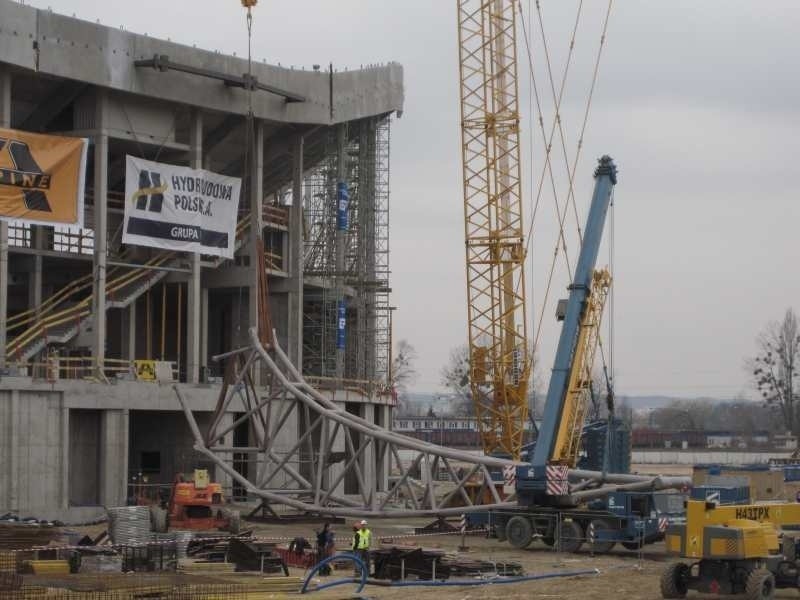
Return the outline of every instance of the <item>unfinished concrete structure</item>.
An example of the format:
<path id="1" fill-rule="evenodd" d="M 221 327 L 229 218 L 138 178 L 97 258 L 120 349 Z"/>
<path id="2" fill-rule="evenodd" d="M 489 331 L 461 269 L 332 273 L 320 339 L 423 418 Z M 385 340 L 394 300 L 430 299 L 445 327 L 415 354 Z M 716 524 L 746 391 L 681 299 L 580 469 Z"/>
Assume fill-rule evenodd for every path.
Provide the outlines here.
<path id="1" fill-rule="evenodd" d="M 208 464 L 191 449 L 193 439 L 168 380 L 190 392 L 193 411 L 212 411 L 218 393 L 220 372 L 209 357 L 246 343 L 248 328 L 257 325 L 256 247 L 252 236 L 261 229 L 265 246 L 272 317 L 280 343 L 310 381 L 349 412 L 377 424 L 391 424 L 388 185 L 390 116 L 403 110 L 402 66 L 391 64 L 350 71 L 293 70 L 256 62 L 249 80 L 246 60 L 188 47 L 0 0 L 0 127 L 90 138 L 84 230 L 0 222 L 0 444 L 4 458 L 0 467 L 0 509 L 77 521 L 127 501 L 132 478 L 147 475 L 149 483 L 168 483 L 175 473 Z M 121 244 L 126 154 L 241 177 L 246 174 L 240 206 L 236 257 L 232 261 Z M 250 84 L 256 139 L 253 169 L 246 169 L 245 125 Z M 336 226 L 337 183 L 344 181 L 350 194 L 346 229 Z M 137 381 L 134 360 L 159 360 L 160 382 Z M 229 445 L 249 447 L 252 432 L 245 425 L 228 433 Z M 287 440 L 303 434 L 303 419 L 294 418 L 286 424 Z M 345 307 L 344 344 L 336 344 L 340 305 Z M 216 475 L 234 491 L 231 478 L 219 470 Z M 243 452 L 238 471 L 246 473 L 249 461 Z M 222 416 L 226 424 L 236 420 L 233 411 Z"/>

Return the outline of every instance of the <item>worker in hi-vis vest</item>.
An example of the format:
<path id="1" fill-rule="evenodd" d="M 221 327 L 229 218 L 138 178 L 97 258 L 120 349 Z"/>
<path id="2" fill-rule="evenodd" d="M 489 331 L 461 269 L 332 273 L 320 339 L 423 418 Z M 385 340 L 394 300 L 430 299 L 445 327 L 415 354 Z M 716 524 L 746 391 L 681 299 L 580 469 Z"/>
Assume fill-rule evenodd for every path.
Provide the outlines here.
<path id="1" fill-rule="evenodd" d="M 359 529 L 358 534 L 359 534 L 357 554 L 361 558 L 368 575 L 370 574 L 370 558 L 371 532 L 366 525 L 368 525 L 366 520 L 361 520 L 359 524 Z"/>

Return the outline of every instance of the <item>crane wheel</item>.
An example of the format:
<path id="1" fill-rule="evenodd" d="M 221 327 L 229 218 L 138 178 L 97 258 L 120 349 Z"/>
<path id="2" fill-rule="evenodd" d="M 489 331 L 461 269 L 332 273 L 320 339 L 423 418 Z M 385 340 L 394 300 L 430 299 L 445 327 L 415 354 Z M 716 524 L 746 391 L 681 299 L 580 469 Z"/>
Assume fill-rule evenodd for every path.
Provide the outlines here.
<path id="1" fill-rule="evenodd" d="M 690 574 L 690 567 L 686 563 L 680 562 L 669 564 L 662 574 L 660 580 L 660 586 L 662 597 L 666 599 L 678 599 L 686 597 L 688 590 L 688 581 Z"/>
<path id="2" fill-rule="evenodd" d="M 521 516 L 514 516 L 507 523 L 505 532 L 509 542 L 512 546 L 519 549 L 523 549 L 529 546 L 533 539 L 533 530 L 531 522 L 528 518 Z"/>
<path id="3" fill-rule="evenodd" d="M 745 593 L 747 600 L 772 600 L 775 589 L 775 582 L 773 574 L 769 571 L 765 569 L 755 569 L 749 573 L 746 582 Z"/>
<path id="4" fill-rule="evenodd" d="M 562 521 L 559 528 L 559 542 L 561 551 L 571 553 L 576 552 L 582 546 L 584 539 L 584 533 L 580 524 L 576 521 Z"/>
<path id="5" fill-rule="evenodd" d="M 614 541 L 603 540 L 599 540 L 595 537 L 595 541 L 591 545 L 592 552 L 599 554 L 604 554 L 609 552 L 614 547 L 615 543 Z M 591 521 L 590 526 L 593 526 L 595 532 L 595 536 L 601 531 L 606 532 L 615 530 L 610 523 L 603 519 L 595 519 Z"/>

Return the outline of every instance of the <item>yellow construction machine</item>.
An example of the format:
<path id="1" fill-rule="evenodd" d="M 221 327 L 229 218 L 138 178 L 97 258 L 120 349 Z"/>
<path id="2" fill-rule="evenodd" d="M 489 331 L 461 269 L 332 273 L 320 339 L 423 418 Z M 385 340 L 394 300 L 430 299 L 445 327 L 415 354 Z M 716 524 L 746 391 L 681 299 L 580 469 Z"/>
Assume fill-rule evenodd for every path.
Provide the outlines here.
<path id="1" fill-rule="evenodd" d="M 800 527 L 800 503 L 774 503 L 739 505 L 719 505 L 716 501 L 689 500 L 686 504 L 686 524 L 672 525 L 667 529 L 665 540 L 667 552 L 681 556 L 684 560 L 670 564 L 661 576 L 660 586 L 663 598 L 684 598 L 689 590 L 721 595 L 734 594 L 745 594 L 748 600 L 770 600 L 777 588 L 798 588 L 800 567 L 798 560 L 798 542 L 792 531 L 782 531 L 782 527 Z"/>

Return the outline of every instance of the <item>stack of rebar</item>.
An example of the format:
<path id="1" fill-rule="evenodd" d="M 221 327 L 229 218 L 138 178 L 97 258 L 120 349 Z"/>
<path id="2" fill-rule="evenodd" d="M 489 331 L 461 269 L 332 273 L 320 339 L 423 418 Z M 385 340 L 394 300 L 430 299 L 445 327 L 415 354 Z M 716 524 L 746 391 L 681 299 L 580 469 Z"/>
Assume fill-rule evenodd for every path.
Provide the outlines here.
<path id="1" fill-rule="evenodd" d="M 127 506 L 108 509 L 109 519 L 109 533 L 113 543 L 120 545 L 143 545 L 149 543 L 152 539 L 151 530 L 150 509 L 145 506 Z"/>
<path id="2" fill-rule="evenodd" d="M 188 546 L 194 537 L 194 533 L 189 531 L 178 531 L 174 533 L 176 545 L 177 559 L 183 559 L 187 557 Z"/>

